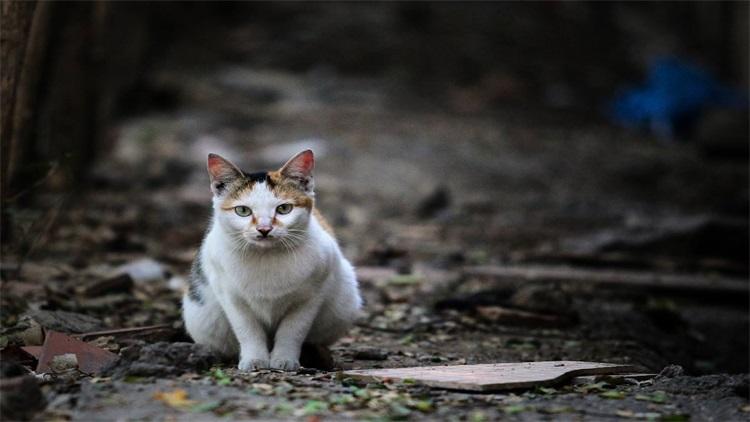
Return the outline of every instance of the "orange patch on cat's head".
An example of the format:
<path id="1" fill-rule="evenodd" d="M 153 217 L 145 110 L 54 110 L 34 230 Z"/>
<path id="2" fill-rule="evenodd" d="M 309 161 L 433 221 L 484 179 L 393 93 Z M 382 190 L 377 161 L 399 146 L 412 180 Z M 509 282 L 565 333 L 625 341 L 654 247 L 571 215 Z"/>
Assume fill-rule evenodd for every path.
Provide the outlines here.
<path id="1" fill-rule="evenodd" d="M 303 208 L 312 209 L 314 202 L 312 197 L 300 187 L 298 180 L 289 177 L 285 175 L 280 171 L 268 172 L 269 182 L 270 180 L 269 186 L 277 197 L 290 201 L 294 206 Z"/>
<path id="2" fill-rule="evenodd" d="M 298 207 L 302 207 L 311 210 L 314 204 L 313 195 L 313 183 L 312 172 L 314 168 L 314 155 L 312 151 L 308 149 L 297 154 L 284 164 L 279 170 L 268 173 L 269 186 L 278 197 L 288 200 Z"/>

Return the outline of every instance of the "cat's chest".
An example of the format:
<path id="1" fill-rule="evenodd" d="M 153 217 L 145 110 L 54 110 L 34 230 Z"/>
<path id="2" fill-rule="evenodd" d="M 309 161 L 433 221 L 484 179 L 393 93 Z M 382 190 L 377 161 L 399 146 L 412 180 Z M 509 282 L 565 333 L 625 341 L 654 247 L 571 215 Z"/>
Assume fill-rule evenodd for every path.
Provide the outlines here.
<path id="1" fill-rule="evenodd" d="M 209 265 L 215 269 L 215 276 L 213 282 L 219 284 L 221 289 L 233 294 L 238 294 L 246 298 L 271 299 L 281 299 L 292 296 L 309 294 L 314 291 L 324 277 L 325 269 L 320 260 L 310 259 L 287 259 L 283 257 L 277 259 L 255 260 L 232 260 L 215 257 Z"/>

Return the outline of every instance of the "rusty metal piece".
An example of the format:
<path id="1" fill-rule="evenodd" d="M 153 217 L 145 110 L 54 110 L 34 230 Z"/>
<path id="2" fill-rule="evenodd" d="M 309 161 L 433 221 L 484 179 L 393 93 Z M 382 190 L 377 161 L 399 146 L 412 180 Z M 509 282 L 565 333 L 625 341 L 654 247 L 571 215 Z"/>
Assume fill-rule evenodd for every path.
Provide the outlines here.
<path id="1" fill-rule="evenodd" d="M 50 364 L 55 356 L 71 353 L 75 354 L 77 359 L 80 370 L 86 373 L 96 373 L 102 370 L 104 367 L 118 359 L 117 355 L 110 352 L 55 331 L 48 331 L 47 336 L 44 343 L 36 370 L 37 373 L 44 373 L 50 371 Z"/>
<path id="2" fill-rule="evenodd" d="M 42 350 L 42 346 L 25 346 L 20 348 L 22 349 L 22 350 L 32 356 L 36 359 L 38 360 L 41 355 Z"/>

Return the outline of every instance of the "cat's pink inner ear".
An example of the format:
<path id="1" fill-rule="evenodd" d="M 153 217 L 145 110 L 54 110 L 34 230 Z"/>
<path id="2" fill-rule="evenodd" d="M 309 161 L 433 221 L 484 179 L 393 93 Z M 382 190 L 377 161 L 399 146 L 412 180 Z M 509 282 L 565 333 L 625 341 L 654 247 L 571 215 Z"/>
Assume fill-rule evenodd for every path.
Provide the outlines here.
<path id="1" fill-rule="evenodd" d="M 231 162 L 216 154 L 209 154 L 207 163 L 208 171 L 212 180 L 224 180 L 230 178 L 239 176 L 239 171 Z"/>
<path id="2" fill-rule="evenodd" d="M 282 168 L 281 172 L 286 175 L 291 177 L 298 176 L 307 177 L 311 176 L 314 166 L 314 154 L 310 149 L 301 152 L 287 162 Z"/>

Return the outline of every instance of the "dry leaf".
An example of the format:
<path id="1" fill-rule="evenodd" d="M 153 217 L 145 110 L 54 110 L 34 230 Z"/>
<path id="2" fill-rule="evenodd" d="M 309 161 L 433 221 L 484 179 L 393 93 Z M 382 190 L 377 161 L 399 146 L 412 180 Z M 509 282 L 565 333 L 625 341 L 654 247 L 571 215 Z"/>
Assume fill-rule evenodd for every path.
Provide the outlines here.
<path id="1" fill-rule="evenodd" d="M 170 392 L 156 392 L 153 396 L 154 400 L 158 400 L 163 402 L 171 407 L 178 409 L 183 409 L 191 406 L 195 404 L 195 401 L 188 399 L 188 393 L 183 389 L 176 389 Z"/>

